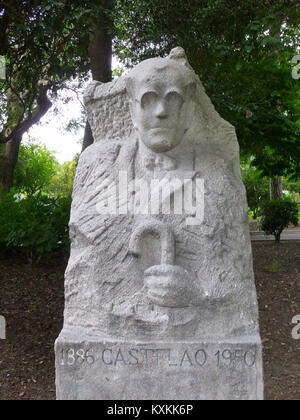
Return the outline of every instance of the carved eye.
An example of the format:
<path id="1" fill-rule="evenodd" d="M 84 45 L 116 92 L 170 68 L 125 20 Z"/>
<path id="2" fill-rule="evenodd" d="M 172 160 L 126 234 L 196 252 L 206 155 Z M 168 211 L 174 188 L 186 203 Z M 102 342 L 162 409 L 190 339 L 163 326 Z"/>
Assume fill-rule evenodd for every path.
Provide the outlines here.
<path id="1" fill-rule="evenodd" d="M 142 108 L 149 108 L 153 107 L 157 103 L 158 97 L 157 93 L 153 92 L 146 92 L 142 97 L 141 102 Z"/>
<path id="2" fill-rule="evenodd" d="M 183 105 L 184 101 L 183 97 L 178 93 L 174 91 L 171 91 L 166 95 L 165 99 L 170 108 L 181 109 L 182 105 Z"/>

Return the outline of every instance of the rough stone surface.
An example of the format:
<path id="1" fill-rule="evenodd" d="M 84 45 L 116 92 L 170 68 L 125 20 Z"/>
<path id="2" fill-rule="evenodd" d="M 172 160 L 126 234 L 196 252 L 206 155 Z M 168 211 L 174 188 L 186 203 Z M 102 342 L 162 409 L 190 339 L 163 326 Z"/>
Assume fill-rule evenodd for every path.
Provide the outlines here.
<path id="1" fill-rule="evenodd" d="M 81 156 L 75 180 L 70 227 L 72 244 L 70 261 L 66 272 L 64 328 L 56 344 L 57 368 L 57 398 L 64 399 L 257 399 L 263 398 L 261 347 L 258 324 L 258 313 L 253 271 L 246 198 L 239 167 L 239 149 L 234 128 L 217 114 L 200 81 L 190 67 L 182 49 L 174 49 L 166 60 L 159 58 L 145 61 L 132 70 L 128 76 L 108 84 L 93 83 L 86 92 L 85 101 L 95 141 Z M 182 211 L 174 210 L 182 193 L 198 205 L 182 205 Z M 140 348 L 152 349 L 152 360 L 142 361 Z M 205 355 L 207 359 L 202 367 L 194 354 Z M 248 359 L 251 352 L 255 352 L 255 360 L 250 367 Z M 151 184 L 150 193 L 145 200 L 145 192 Z M 126 188 L 129 182 L 135 182 L 135 187 Z M 165 349 L 161 354 L 156 349 Z"/>
<path id="2" fill-rule="evenodd" d="M 91 341 L 90 337 L 82 335 L 78 341 L 77 335 L 62 335 L 56 348 L 59 375 L 57 381 L 60 399 L 67 400 L 92 400 L 96 399 L 107 400 L 118 400 L 122 398 L 128 400 L 232 400 L 255 400 L 263 394 L 262 384 L 260 343 L 256 341 L 257 337 L 252 337 L 216 342 L 205 341 L 175 342 L 126 342 L 114 340 Z"/>

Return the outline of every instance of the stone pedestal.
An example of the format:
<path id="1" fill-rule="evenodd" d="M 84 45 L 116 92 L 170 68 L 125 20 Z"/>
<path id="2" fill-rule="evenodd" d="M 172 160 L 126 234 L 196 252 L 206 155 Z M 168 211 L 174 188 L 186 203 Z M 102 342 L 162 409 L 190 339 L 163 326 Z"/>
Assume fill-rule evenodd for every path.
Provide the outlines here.
<path id="1" fill-rule="evenodd" d="M 87 337 L 76 338 L 73 334 L 62 333 L 56 344 L 56 371 L 57 399 L 62 400 L 259 400 L 263 399 L 262 362 L 260 339 L 255 336 L 241 337 L 223 342 L 130 342 L 101 340 L 97 338 Z"/>

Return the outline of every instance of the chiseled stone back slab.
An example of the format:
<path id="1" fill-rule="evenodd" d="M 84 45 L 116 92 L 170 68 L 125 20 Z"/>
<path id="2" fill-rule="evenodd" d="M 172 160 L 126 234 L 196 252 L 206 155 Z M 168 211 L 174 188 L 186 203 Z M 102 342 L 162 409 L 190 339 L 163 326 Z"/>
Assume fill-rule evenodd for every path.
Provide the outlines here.
<path id="1" fill-rule="evenodd" d="M 95 143 L 106 139 L 110 141 L 115 140 L 123 140 L 130 137 L 133 131 L 133 126 L 130 114 L 129 103 L 124 78 L 121 77 L 110 83 L 92 82 L 85 93 L 85 103 L 87 108 L 89 121 L 92 128 Z"/>

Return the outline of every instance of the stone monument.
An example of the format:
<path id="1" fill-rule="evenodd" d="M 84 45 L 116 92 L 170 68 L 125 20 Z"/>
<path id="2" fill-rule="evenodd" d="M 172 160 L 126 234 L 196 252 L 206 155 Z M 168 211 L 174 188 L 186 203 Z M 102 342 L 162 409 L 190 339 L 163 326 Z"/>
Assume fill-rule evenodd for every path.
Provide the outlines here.
<path id="1" fill-rule="evenodd" d="M 81 155 L 76 175 L 70 224 L 71 254 L 66 273 L 64 327 L 56 343 L 56 382 L 58 399 L 148 400 L 263 399 L 262 357 L 258 321 L 258 310 L 252 263 L 246 196 L 240 173 L 238 144 L 234 128 L 217 114 L 198 77 L 190 66 L 183 50 L 177 47 L 165 58 L 150 59 L 139 64 L 127 75 L 107 84 L 93 82 L 86 92 L 85 102 L 95 142 Z"/>

